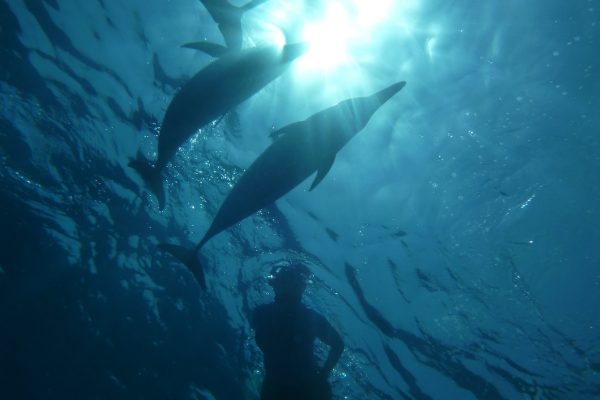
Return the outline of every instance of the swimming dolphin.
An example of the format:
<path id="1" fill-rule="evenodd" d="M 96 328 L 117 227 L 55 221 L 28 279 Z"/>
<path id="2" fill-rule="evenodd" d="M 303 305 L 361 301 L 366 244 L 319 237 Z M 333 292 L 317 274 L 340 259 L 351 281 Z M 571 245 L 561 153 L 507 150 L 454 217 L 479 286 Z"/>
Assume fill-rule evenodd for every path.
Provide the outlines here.
<path id="1" fill-rule="evenodd" d="M 175 154 L 179 147 L 201 127 L 223 115 L 228 111 L 253 95 L 285 71 L 288 65 L 307 50 L 307 45 L 302 42 L 283 46 L 261 46 L 233 52 L 212 62 L 194 76 L 181 89 L 172 100 L 167 109 L 162 123 L 158 143 L 158 157 L 153 167 L 138 151 L 137 157 L 128 164 L 139 173 L 148 187 L 157 197 L 160 209 L 164 208 L 165 196 L 162 184 L 162 171 Z"/>
<path id="2" fill-rule="evenodd" d="M 224 200 L 210 226 L 201 241 L 191 250 L 174 244 L 160 244 L 159 248 L 168 252 L 185 264 L 192 273 L 202 288 L 206 289 L 206 284 L 203 269 L 198 260 L 197 254 L 207 241 L 219 233 L 280 198 L 316 171 L 317 173 L 310 190 L 314 189 L 323 179 L 331 168 L 336 155 L 354 135 L 363 129 L 378 108 L 405 86 L 405 82 L 398 82 L 370 96 L 348 99 L 315 114 L 305 120 L 288 125 L 280 129 L 278 137 L 252 164 L 243 174 Z"/>
<path id="3" fill-rule="evenodd" d="M 206 52 L 213 57 L 218 57 L 228 51 L 241 49 L 243 40 L 241 20 L 244 13 L 267 1 L 268 0 L 252 0 L 242 6 L 237 6 L 233 5 L 227 0 L 200 0 L 218 26 L 225 40 L 226 46 L 211 44 L 206 47 L 206 42 L 197 42 L 184 45 L 184 47 L 189 47 L 198 49 Z"/>

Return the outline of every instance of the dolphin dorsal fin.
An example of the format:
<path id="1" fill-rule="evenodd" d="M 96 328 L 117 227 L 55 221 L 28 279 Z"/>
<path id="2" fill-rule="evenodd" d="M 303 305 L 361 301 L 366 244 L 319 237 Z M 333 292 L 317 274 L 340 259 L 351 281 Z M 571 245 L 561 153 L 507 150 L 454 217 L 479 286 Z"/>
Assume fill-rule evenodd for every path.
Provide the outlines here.
<path id="1" fill-rule="evenodd" d="M 226 54 L 231 50 L 226 47 L 215 43 L 205 41 L 199 41 L 195 42 L 186 43 L 180 47 L 198 50 L 203 52 L 214 58 L 219 58 Z"/>
<path id="2" fill-rule="evenodd" d="M 335 160 L 335 153 L 331 158 L 327 159 L 319 168 L 316 176 L 309 190 L 310 191 L 312 191 L 323 179 L 327 174 L 331 168 Z"/>

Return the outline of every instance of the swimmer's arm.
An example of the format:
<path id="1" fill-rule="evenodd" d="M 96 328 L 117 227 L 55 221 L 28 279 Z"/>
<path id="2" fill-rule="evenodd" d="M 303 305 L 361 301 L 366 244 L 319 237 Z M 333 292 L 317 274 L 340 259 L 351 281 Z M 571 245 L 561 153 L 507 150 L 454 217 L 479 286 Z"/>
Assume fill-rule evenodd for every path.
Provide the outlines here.
<path id="1" fill-rule="evenodd" d="M 321 373 L 322 377 L 326 379 L 329 375 L 338 361 L 344 349 L 343 340 L 337 331 L 323 318 L 323 322 L 320 324 L 320 328 L 318 334 L 319 339 L 330 347 L 328 356 L 322 368 Z"/>

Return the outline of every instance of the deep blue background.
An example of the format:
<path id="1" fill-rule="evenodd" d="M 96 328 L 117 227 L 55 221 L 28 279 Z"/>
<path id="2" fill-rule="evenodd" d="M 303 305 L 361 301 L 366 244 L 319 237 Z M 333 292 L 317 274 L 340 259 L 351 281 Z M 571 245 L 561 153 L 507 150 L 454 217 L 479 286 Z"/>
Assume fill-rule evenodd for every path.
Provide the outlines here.
<path id="1" fill-rule="evenodd" d="M 480 2 L 428 0 L 395 2 L 376 25 L 366 27 L 360 22 L 367 12 L 351 0 L 336 2 L 358 13 L 348 32 L 346 60 L 325 70 L 323 63 L 298 64 L 215 126 L 204 129 L 183 147 L 168 170 L 167 209 L 161 213 L 127 163 L 139 148 L 153 158 L 162 114 L 177 89 L 211 59 L 178 46 L 197 39 L 222 41 L 211 19 L 199 1 L 97 1 L 5 0 L 0 2 L 0 371 L 1 398 L 253 399 L 260 384 L 262 362 L 247 321 L 251 308 L 272 298 L 265 277 L 273 263 L 294 257 L 306 261 L 315 275 L 304 300 L 333 322 L 348 346 L 331 379 L 337 399 L 593 399 L 600 396 L 600 255 L 599 251 L 600 157 L 600 4 L 597 0 Z M 272 206 L 213 239 L 202 251 L 210 288 L 202 294 L 190 274 L 156 249 L 158 241 L 189 243 L 198 241 L 236 178 L 269 143 L 268 131 L 305 117 L 348 97 L 364 95 L 400 79 L 409 83 L 339 155 L 327 178 L 310 194 L 308 181 Z M 276 25 L 295 38 L 309 19 L 324 15 L 328 2 L 271 0 L 244 17 L 247 47 L 262 42 Z"/>

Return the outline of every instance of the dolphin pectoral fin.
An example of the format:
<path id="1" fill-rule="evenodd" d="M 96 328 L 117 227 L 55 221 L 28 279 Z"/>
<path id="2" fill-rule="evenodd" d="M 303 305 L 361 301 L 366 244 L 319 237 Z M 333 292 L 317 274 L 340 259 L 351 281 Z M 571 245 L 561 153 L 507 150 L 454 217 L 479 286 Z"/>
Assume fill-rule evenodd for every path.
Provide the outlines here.
<path id="1" fill-rule="evenodd" d="M 317 174 L 309 190 L 310 191 L 312 191 L 323 179 L 327 174 L 331 168 L 335 160 L 335 155 L 329 159 L 324 163 L 322 164 L 318 170 Z"/>
<path id="2" fill-rule="evenodd" d="M 202 289 L 206 290 L 207 287 L 203 268 L 199 262 L 196 253 L 196 249 L 189 249 L 182 246 L 171 244 L 166 244 L 160 243 L 158 248 L 169 253 L 185 265 L 192 274 Z"/>
<path id="3" fill-rule="evenodd" d="M 181 46 L 181 47 L 193 49 L 201 51 L 215 58 L 219 58 L 228 52 L 230 50 L 226 47 L 215 43 L 204 41 L 197 42 L 193 42 L 187 43 Z"/>

